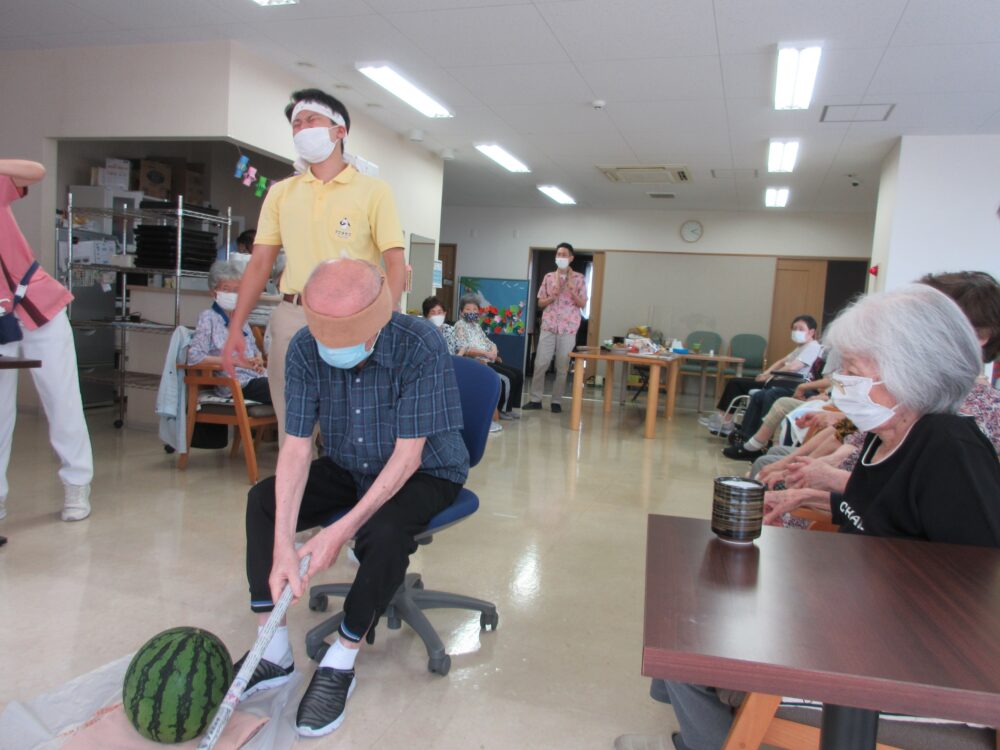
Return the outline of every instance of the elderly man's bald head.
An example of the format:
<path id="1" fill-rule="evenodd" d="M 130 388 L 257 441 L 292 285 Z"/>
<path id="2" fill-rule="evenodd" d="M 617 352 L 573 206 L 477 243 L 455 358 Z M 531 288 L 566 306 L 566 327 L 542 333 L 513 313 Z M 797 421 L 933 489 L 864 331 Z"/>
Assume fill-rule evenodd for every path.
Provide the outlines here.
<path id="1" fill-rule="evenodd" d="M 304 291 L 310 306 L 317 313 L 336 318 L 350 316 L 368 307 L 378 296 L 383 283 L 383 278 L 378 268 L 368 262 L 347 258 L 323 262 L 315 268 L 307 281 Z"/>

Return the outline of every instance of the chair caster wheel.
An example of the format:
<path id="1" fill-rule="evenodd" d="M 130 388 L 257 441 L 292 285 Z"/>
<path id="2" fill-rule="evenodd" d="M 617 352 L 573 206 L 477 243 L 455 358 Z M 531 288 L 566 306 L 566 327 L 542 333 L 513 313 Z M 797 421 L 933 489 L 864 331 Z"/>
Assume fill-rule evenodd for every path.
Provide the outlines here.
<path id="1" fill-rule="evenodd" d="M 498 612 L 494 611 L 490 613 L 481 613 L 480 624 L 481 629 L 490 629 L 494 631 L 497 629 L 499 617 Z"/>
<path id="2" fill-rule="evenodd" d="M 175 449 L 173 446 L 167 445 L 166 444 L 163 446 L 165 453 L 170 454 L 171 454 L 175 453 Z"/>
<path id="3" fill-rule="evenodd" d="M 120 420 L 115 420 L 113 424 L 116 429 L 118 429 L 122 428 L 124 424 L 123 420 L 118 419 Z"/>
<path id="4" fill-rule="evenodd" d="M 431 672 L 442 676 L 447 675 L 450 669 L 451 661 L 449 655 L 446 654 L 441 657 L 428 659 L 428 670 Z"/>
<path id="5" fill-rule="evenodd" d="M 318 612 L 325 612 L 328 608 L 328 597 L 323 594 L 313 596 L 309 598 L 309 609 Z"/>
<path id="6" fill-rule="evenodd" d="M 387 617 L 387 628 L 391 630 L 397 630 L 401 628 L 401 619 L 397 617 Z"/>

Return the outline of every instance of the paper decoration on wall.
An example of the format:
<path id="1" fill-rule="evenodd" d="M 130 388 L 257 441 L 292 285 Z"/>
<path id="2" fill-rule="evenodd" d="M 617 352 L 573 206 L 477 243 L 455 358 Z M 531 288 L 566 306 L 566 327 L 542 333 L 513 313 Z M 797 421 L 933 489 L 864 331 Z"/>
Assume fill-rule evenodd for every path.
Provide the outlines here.
<path id="1" fill-rule="evenodd" d="M 244 155 L 239 158 L 236 164 L 234 175 L 235 178 L 241 180 L 242 184 L 253 189 L 255 197 L 262 198 L 266 193 L 268 186 L 276 181 L 258 174 L 256 167 L 250 166 L 248 157 Z"/>

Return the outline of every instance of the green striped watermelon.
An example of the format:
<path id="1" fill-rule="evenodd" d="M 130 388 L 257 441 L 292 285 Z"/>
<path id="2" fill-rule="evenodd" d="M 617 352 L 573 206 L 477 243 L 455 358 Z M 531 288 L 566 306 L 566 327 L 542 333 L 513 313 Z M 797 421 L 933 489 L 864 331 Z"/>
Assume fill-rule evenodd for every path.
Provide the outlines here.
<path id="1" fill-rule="evenodd" d="M 213 633 L 193 627 L 177 627 L 162 632 L 152 638 L 137 651 L 126 672 L 123 688 L 123 703 L 126 716 L 140 734 L 150 740 L 165 743 L 179 743 L 195 738 L 205 730 L 220 705 L 233 678 L 233 663 L 226 646 Z"/>

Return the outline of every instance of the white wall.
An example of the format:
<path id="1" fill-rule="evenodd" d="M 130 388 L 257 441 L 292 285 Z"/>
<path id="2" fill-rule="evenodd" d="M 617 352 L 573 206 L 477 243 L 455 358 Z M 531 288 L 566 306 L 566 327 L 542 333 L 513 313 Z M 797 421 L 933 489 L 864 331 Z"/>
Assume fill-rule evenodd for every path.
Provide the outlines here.
<path id="1" fill-rule="evenodd" d="M 871 250 L 873 216 L 852 214 L 785 214 L 762 212 L 593 211 L 582 207 L 545 209 L 481 208 L 445 206 L 442 211 L 441 242 L 458 244 L 456 274 L 508 278 L 527 278 L 529 247 L 553 247 L 564 240 L 583 250 L 630 250 L 648 252 L 692 252 L 702 254 L 726 254 L 847 258 L 868 258 Z M 683 221 L 698 218 L 704 225 L 704 237 L 695 244 L 684 243 L 679 236 L 679 228 Z"/>
<path id="2" fill-rule="evenodd" d="M 879 276 L 868 276 L 868 292 L 884 289 L 887 273 L 893 222 L 897 203 L 900 159 L 900 142 L 896 145 L 883 160 L 879 187 L 870 266 L 879 266 Z"/>
<path id="3" fill-rule="evenodd" d="M 891 182 L 886 183 L 885 198 L 887 210 L 891 200 L 891 224 L 886 255 L 877 288 L 891 289 L 906 284 L 927 273 L 962 270 L 982 270 L 1000 278 L 1000 220 L 997 215 L 1000 198 L 1000 135 L 970 136 L 905 136 L 899 146 L 898 175 L 894 190 Z M 879 209 L 882 213 L 883 191 L 880 184 Z"/>
<path id="4" fill-rule="evenodd" d="M 436 245 L 432 242 L 425 242 L 415 238 L 410 241 L 409 254 L 409 261 L 412 268 L 412 290 L 408 296 L 407 310 L 419 310 L 424 299 L 435 294 L 433 283 L 434 264 L 436 257 Z"/>
<path id="5" fill-rule="evenodd" d="M 684 339 L 693 330 L 708 330 L 720 333 L 725 348 L 736 333 L 755 333 L 767 338 L 768 334 L 776 264 L 775 257 L 671 254 L 661 253 L 609 252 L 606 256 L 604 291 L 600 325 L 600 340 L 624 334 L 629 327 L 647 323 L 670 338 Z"/>

